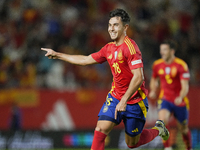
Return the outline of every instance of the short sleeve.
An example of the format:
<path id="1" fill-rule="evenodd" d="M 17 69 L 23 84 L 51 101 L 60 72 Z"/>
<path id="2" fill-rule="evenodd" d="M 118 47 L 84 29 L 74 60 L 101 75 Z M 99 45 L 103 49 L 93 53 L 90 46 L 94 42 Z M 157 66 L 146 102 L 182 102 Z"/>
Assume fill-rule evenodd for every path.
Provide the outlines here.
<path id="1" fill-rule="evenodd" d="M 137 45 L 134 45 L 135 53 L 133 54 L 131 54 L 129 49 L 125 52 L 127 52 L 127 60 L 130 70 L 137 69 L 138 68 L 142 68 L 143 66 L 142 54 L 141 53 Z"/>
<path id="2" fill-rule="evenodd" d="M 93 59 L 97 61 L 97 62 L 101 64 L 102 63 L 106 61 L 107 61 L 106 56 L 106 54 L 107 46 L 103 46 L 105 47 L 101 48 L 101 50 L 95 53 L 92 53 L 91 55 Z"/>
<path id="3" fill-rule="evenodd" d="M 180 70 L 179 76 L 181 80 L 182 79 L 189 80 L 190 79 L 190 75 L 188 67 L 186 63 L 185 63 L 181 65 Z"/>

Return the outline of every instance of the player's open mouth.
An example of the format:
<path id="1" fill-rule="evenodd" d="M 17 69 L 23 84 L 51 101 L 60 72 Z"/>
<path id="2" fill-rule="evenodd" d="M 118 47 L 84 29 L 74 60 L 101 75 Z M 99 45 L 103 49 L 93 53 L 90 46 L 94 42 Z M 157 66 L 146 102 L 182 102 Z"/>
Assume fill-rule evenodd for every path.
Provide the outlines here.
<path id="1" fill-rule="evenodd" d="M 115 34 L 117 33 L 110 33 L 110 34 L 112 37 L 117 35 Z"/>

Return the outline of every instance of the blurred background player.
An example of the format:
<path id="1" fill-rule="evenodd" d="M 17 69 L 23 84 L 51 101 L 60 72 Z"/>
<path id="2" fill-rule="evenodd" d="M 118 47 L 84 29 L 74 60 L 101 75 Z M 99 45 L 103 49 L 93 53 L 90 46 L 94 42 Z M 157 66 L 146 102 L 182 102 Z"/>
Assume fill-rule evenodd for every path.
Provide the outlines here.
<path id="1" fill-rule="evenodd" d="M 160 51 L 161 59 L 156 60 L 153 64 L 153 70 L 152 77 L 150 81 L 150 89 L 149 98 L 153 99 L 157 98 L 157 91 L 160 89 L 158 104 L 158 108 L 159 110 L 158 114 L 158 118 L 165 121 L 166 126 L 169 122 L 170 116 L 173 114 L 176 119 L 186 146 L 187 150 L 190 150 L 192 145 L 191 142 L 191 134 L 188 125 L 189 102 L 187 96 L 189 89 L 189 80 L 190 76 L 187 64 L 183 60 L 179 58 L 175 57 L 175 53 L 177 45 L 174 41 L 170 40 L 166 40 L 160 44 Z M 165 150 L 172 150 L 172 148 L 169 144 L 169 140 L 163 142 Z"/>
<path id="2" fill-rule="evenodd" d="M 99 113 L 99 118 L 95 129 L 93 142 L 92 145 L 91 150 L 104 150 L 105 139 L 111 130 L 123 120 L 125 128 L 125 140 L 129 148 L 134 148 L 147 143 L 153 140 L 156 136 L 160 135 L 164 139 L 168 139 L 169 133 L 162 121 L 158 120 L 154 128 L 150 129 L 143 129 L 146 120 L 146 116 L 148 109 L 148 101 L 146 95 L 147 91 L 144 85 L 143 65 L 142 56 L 140 51 L 136 43 L 125 34 L 129 26 L 130 18 L 128 13 L 121 9 L 117 9 L 111 12 L 108 25 L 108 31 L 113 42 L 107 44 L 99 51 L 88 56 L 80 55 L 70 55 L 62 53 L 56 52 L 51 49 L 43 48 L 41 49 L 47 52 L 45 56 L 49 58 L 58 59 L 63 60 L 70 63 L 80 65 L 88 65 L 92 64 L 101 63 L 108 61 L 112 72 L 113 78 L 112 88 L 107 97 L 106 101 L 103 105 Z"/>
<path id="3" fill-rule="evenodd" d="M 11 130 L 15 131 L 17 130 L 21 130 L 22 128 L 22 116 L 20 108 L 17 103 L 14 102 L 12 105 L 11 109 L 11 113 L 9 125 Z"/>

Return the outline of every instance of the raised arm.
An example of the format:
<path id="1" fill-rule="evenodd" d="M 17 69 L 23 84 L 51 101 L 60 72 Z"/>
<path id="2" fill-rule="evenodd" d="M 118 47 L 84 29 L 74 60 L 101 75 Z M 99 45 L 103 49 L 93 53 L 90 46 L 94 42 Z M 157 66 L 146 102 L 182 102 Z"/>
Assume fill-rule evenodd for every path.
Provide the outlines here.
<path id="1" fill-rule="evenodd" d="M 70 63 L 72 64 L 81 65 L 85 66 L 84 65 L 96 64 L 97 62 L 93 59 L 91 55 L 87 56 L 81 55 L 71 55 L 58 52 L 55 51 L 51 49 L 45 48 L 41 48 L 41 50 L 48 52 L 44 55 L 46 56 L 50 59 L 59 59 Z"/>

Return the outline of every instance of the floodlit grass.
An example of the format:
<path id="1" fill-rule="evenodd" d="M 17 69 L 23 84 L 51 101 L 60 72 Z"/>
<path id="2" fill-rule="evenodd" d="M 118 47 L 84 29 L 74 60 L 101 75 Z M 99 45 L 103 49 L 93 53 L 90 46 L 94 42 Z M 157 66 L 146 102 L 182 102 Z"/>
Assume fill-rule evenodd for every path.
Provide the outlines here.
<path id="1" fill-rule="evenodd" d="M 65 149 L 50 149 L 53 150 L 90 150 L 90 148 L 67 148 Z M 111 148 L 107 148 L 104 150 L 128 150 L 130 149 L 125 149 Z M 144 148 L 146 149 L 143 148 L 141 149 L 137 149 L 140 150 L 163 150 L 163 149 L 149 148 L 150 149 Z M 175 150 L 184 150 L 181 148 L 174 148 L 176 149 L 172 149 Z M 198 149 L 193 149 L 196 150 L 200 150 Z"/>
<path id="2" fill-rule="evenodd" d="M 90 150 L 90 148 L 67 148 L 65 149 L 50 149 L 53 150 Z M 104 150 L 128 150 L 130 149 L 125 149 L 111 148 L 107 148 Z M 152 148 L 154 149 L 150 148 L 152 149 L 138 149 L 141 150 L 164 150 L 162 149 L 156 149 Z M 183 150 L 181 149 L 173 149 L 176 150 Z"/>
<path id="3" fill-rule="evenodd" d="M 90 148 L 67 148 L 65 149 L 50 149 L 53 150 L 90 150 Z M 111 148 L 107 148 L 104 150 L 127 150 L 129 149 L 125 149 Z M 150 148 L 148 149 L 139 149 L 142 150 L 164 150 L 162 149 L 158 149 L 152 148 L 154 149 Z M 181 149 L 173 149 L 176 150 L 183 150 Z"/>
<path id="4" fill-rule="evenodd" d="M 53 150 L 90 150 L 90 148 L 67 148 L 65 149 L 50 149 Z M 115 149 L 111 148 L 107 148 L 104 150 L 129 150 L 127 149 L 123 149 L 113 148 Z M 163 150 L 161 149 L 141 149 L 144 150 Z"/>
<path id="5" fill-rule="evenodd" d="M 59 149 L 47 149 L 50 150 L 90 150 L 90 148 L 63 148 L 65 149 L 61 148 Z M 142 148 L 138 149 L 139 150 L 162 150 L 164 149 L 156 148 L 158 149 L 154 148 L 147 148 L 143 149 L 145 148 L 140 149 Z M 126 149 L 112 148 L 105 148 L 105 150 L 128 150 L 130 149 Z M 172 149 L 175 150 L 185 150 L 182 148 L 174 148 L 176 149 Z M 11 149 L 0 149 L 1 150 L 11 150 Z M 16 150 L 24 150 L 22 149 L 15 149 Z M 33 150 L 38 150 L 40 149 L 30 149 Z M 196 150 L 200 150 L 200 149 L 193 149 Z M 40 150 L 45 150 L 46 149 L 42 149 Z M 13 149 L 12 150 L 15 150 Z"/>

